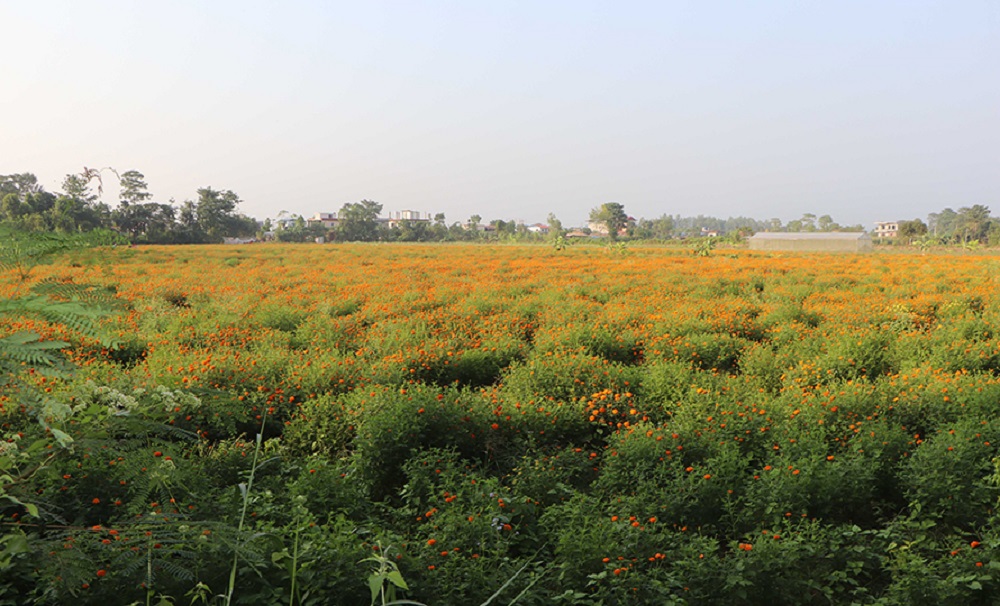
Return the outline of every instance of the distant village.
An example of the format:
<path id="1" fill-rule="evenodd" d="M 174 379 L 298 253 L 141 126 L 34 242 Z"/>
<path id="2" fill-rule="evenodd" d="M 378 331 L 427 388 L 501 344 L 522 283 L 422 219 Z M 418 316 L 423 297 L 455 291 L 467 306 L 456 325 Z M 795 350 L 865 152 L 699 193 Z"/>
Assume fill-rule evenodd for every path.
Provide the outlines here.
<path id="1" fill-rule="evenodd" d="M 981 204 L 942 209 L 922 219 L 876 221 L 872 227 L 838 224 L 831 216 L 808 213 L 786 222 L 776 218 L 686 216 L 665 214 L 654 218 L 637 218 L 628 214 L 621 203 L 607 202 L 591 210 L 586 224 L 567 227 L 551 212 L 543 223 L 504 219 L 486 219 L 474 214 L 463 220 L 448 222 L 444 214 L 405 209 L 384 214 L 382 204 L 369 200 L 345 203 L 339 210 L 317 212 L 308 218 L 283 212 L 273 219 L 258 220 L 240 212 L 241 198 L 231 190 L 199 187 L 196 199 L 165 203 L 155 201 L 140 171 L 130 170 L 119 173 L 108 168 L 67 174 L 60 192 L 47 192 L 32 172 L 0 175 L 0 226 L 27 233 L 110 230 L 134 244 L 242 243 L 271 240 L 283 242 L 337 242 L 552 241 L 558 245 L 571 240 L 596 239 L 642 241 L 671 241 L 691 239 L 744 241 L 751 238 L 764 239 L 763 234 L 801 234 L 771 237 L 776 241 L 811 241 L 863 240 L 857 233 L 881 245 L 952 246 L 1000 246 L 1000 220 L 992 217 L 988 206 Z M 101 171 L 111 171 L 121 184 L 116 207 L 101 201 Z"/>
<path id="2" fill-rule="evenodd" d="M 334 231 L 353 218 L 342 218 L 339 211 L 327 212 L 318 212 L 307 218 L 292 215 L 270 220 L 269 224 L 260 223 L 268 229 L 262 233 L 263 239 L 277 239 L 280 233 L 293 231 L 304 227 L 313 234 Z M 521 220 L 481 222 L 477 216 L 451 225 L 452 229 L 457 228 L 467 232 L 487 235 L 510 230 L 537 236 L 548 236 L 554 227 L 540 222 L 528 224 Z M 412 210 L 403 210 L 371 218 L 377 227 L 389 231 L 404 228 L 418 228 L 444 224 L 444 216 Z M 585 226 L 564 228 L 560 225 L 555 227 L 561 237 L 573 239 L 606 238 L 610 232 L 605 222 L 590 219 Z M 672 234 L 677 238 L 715 238 L 725 236 L 728 232 L 721 227 L 694 226 Z M 898 238 L 900 221 L 877 221 L 870 236 L 881 240 Z M 619 238 L 634 235 L 635 229 L 643 221 L 627 215 L 624 226 L 618 232 Z M 741 224 L 736 230 L 742 235 L 749 236 L 759 231 Z M 248 242 L 250 238 L 238 239 L 229 238 L 227 242 L 237 243 Z M 841 226 L 834 224 L 834 229 L 824 229 L 824 232 L 842 232 Z M 852 233 L 862 231 L 861 226 L 853 226 L 845 231 Z M 773 231 L 785 231 L 784 225 Z M 319 240 L 325 240 L 324 236 L 315 236 Z M 764 226 L 764 233 L 772 230 Z M 676 224 L 681 221 L 671 219 Z"/>

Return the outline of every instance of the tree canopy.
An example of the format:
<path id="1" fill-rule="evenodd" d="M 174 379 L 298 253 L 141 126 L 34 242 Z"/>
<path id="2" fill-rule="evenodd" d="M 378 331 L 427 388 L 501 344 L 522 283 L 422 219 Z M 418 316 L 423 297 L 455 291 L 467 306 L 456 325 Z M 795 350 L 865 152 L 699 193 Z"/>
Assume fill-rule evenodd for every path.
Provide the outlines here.
<path id="1" fill-rule="evenodd" d="M 379 230 L 378 219 L 382 209 L 382 204 L 369 200 L 363 200 L 357 203 L 345 203 L 338 213 L 338 220 L 337 235 L 338 239 L 353 241 L 376 241 L 379 237 Z"/>
<path id="2" fill-rule="evenodd" d="M 590 221 L 594 223 L 602 225 L 607 231 L 608 236 L 613 240 L 617 239 L 620 233 L 628 224 L 629 218 L 622 204 L 615 202 L 603 203 L 600 207 L 592 210 L 590 214 Z"/>

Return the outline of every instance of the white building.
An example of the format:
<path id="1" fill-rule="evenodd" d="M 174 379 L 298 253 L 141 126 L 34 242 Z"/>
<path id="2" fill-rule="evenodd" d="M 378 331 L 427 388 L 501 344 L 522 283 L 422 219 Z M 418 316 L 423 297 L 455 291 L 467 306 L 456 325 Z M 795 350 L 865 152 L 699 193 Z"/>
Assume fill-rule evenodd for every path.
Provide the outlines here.
<path id="1" fill-rule="evenodd" d="M 898 234 L 898 221 L 885 221 L 883 222 L 876 222 L 875 236 L 879 238 L 895 238 Z"/>

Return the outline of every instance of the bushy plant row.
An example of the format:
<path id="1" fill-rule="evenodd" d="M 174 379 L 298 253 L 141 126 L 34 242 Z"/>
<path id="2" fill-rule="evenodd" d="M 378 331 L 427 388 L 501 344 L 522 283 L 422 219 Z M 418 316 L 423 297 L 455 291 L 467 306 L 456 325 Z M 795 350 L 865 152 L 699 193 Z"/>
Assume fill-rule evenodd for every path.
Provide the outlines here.
<path id="1" fill-rule="evenodd" d="M 373 561 L 398 570 L 408 587 L 397 595 L 429 604 L 478 604 L 495 599 L 524 604 L 990 603 L 1000 586 L 996 455 L 1000 437 L 1000 309 L 992 290 L 998 267 L 988 256 L 737 255 L 694 258 L 653 248 L 612 255 L 595 249 L 556 251 L 541 247 L 273 246 L 253 248 L 144 248 L 117 250 L 39 269 L 37 279 L 92 280 L 115 287 L 127 309 L 108 324 L 119 345 L 109 349 L 60 326 L 13 318 L 4 327 L 69 340 L 76 373 L 58 376 L 27 372 L 0 399 L 4 487 L 0 603 L 222 602 L 231 587 L 233 603 L 355 604 L 367 602 Z"/>

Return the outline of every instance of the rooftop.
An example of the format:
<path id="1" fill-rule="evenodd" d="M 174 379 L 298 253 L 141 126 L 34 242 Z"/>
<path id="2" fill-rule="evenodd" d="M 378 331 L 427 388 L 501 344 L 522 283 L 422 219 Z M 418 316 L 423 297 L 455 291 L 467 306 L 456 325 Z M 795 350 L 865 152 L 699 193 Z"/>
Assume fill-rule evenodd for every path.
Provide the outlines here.
<path id="1" fill-rule="evenodd" d="M 869 236 L 864 232 L 758 232 L 750 238 L 784 240 L 850 240 Z"/>

